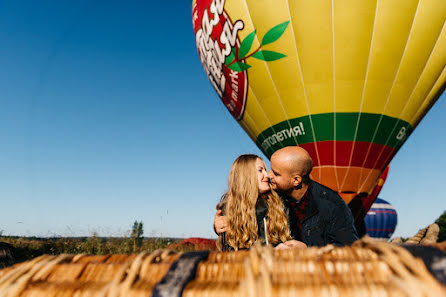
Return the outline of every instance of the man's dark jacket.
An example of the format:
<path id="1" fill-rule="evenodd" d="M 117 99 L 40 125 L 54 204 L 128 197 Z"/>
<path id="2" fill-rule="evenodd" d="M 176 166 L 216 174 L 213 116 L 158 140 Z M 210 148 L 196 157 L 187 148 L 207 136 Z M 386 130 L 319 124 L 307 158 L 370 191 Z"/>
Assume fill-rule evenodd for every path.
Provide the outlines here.
<path id="1" fill-rule="evenodd" d="M 358 238 L 356 230 L 354 226 L 354 220 L 350 209 L 340 196 L 334 191 L 314 181 L 310 180 L 309 187 L 307 191 L 307 204 L 305 210 L 305 217 L 301 225 L 301 234 L 298 234 L 300 231 L 297 225 L 297 218 L 292 210 L 290 212 L 290 203 L 292 198 L 282 195 L 282 198 L 287 216 L 291 234 L 294 239 L 302 241 L 309 246 L 323 246 L 328 244 L 343 245 L 350 245 Z"/>

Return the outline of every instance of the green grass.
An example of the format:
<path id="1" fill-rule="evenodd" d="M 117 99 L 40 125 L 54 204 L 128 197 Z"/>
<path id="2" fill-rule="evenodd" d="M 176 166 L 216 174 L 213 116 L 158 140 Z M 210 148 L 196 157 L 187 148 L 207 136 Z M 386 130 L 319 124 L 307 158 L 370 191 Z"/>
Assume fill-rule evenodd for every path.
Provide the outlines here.
<path id="1" fill-rule="evenodd" d="M 65 253 L 74 254 L 91 254 L 95 255 L 110 254 L 123 254 L 138 253 L 142 251 L 152 251 L 166 248 L 168 245 L 179 241 L 181 239 L 161 238 L 143 238 L 141 243 L 135 244 L 134 239 L 130 238 L 118 238 L 108 237 L 110 238 L 99 237 L 95 234 L 90 237 L 81 237 L 77 238 L 67 237 L 47 238 L 25 237 L 6 236 L 0 237 L 0 241 L 12 245 L 14 248 L 13 254 L 15 263 L 26 261 L 44 254 L 49 254 L 56 255 Z"/>

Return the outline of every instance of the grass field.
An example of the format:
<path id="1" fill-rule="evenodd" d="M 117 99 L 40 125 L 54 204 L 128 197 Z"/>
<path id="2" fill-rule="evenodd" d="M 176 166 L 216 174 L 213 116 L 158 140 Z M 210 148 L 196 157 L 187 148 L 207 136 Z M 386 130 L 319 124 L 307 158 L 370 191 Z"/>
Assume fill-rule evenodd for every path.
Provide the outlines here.
<path id="1" fill-rule="evenodd" d="M 215 249 L 215 243 L 211 241 L 211 246 L 195 241 L 184 244 L 175 244 L 180 242 L 182 238 L 157 238 L 144 237 L 143 222 L 134 221 L 131 229 L 126 237 L 101 237 L 94 233 L 88 237 L 32 237 L 4 236 L 0 230 L 0 268 L 32 259 L 45 254 L 55 255 L 64 254 L 88 254 L 93 255 L 116 254 L 125 254 L 138 253 L 143 251 L 147 251 L 151 252 L 160 249 L 168 248 L 177 252 L 185 252 L 208 249 Z M 2 248 L 2 243 L 10 245 Z"/>
<path id="2" fill-rule="evenodd" d="M 93 235 L 89 237 L 64 237 L 48 238 L 26 237 L 6 236 L 0 237 L 0 241 L 9 244 L 14 247 L 12 252 L 15 263 L 22 262 L 39 256 L 45 254 L 50 254 L 54 255 L 66 253 L 73 254 L 81 254 L 81 253 L 98 255 L 105 254 L 122 254 L 137 253 L 143 251 L 152 251 L 165 248 L 170 244 L 178 242 L 182 239 L 164 238 L 116 238 L 110 237 L 106 238 Z"/>

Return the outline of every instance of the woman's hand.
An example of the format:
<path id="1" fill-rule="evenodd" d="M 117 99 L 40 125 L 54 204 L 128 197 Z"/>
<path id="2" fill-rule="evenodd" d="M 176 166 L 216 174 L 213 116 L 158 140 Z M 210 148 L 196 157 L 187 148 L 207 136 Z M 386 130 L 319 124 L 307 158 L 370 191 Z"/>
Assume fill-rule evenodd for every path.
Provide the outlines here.
<path id="1" fill-rule="evenodd" d="M 218 235 L 227 231 L 228 230 L 228 226 L 226 217 L 222 215 L 222 210 L 218 210 L 215 216 L 214 221 L 214 230 L 217 234 Z"/>
<path id="2" fill-rule="evenodd" d="M 306 248 L 307 246 L 306 244 L 300 241 L 294 240 L 290 240 L 283 243 L 281 243 L 274 248 L 280 250 L 286 249 L 297 248 Z"/>

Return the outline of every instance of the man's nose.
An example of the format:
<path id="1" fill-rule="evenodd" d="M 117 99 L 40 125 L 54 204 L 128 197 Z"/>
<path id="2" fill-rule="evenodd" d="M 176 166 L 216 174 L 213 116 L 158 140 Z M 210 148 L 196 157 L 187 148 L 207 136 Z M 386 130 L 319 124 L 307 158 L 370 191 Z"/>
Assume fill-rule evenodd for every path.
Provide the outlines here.
<path id="1" fill-rule="evenodd" d="M 273 176 L 272 171 L 270 171 L 267 173 L 267 176 L 270 180 Z"/>

